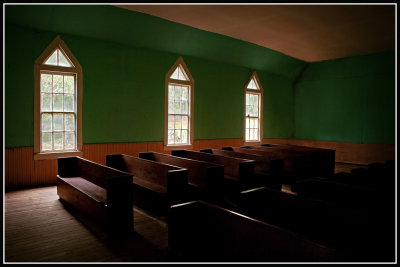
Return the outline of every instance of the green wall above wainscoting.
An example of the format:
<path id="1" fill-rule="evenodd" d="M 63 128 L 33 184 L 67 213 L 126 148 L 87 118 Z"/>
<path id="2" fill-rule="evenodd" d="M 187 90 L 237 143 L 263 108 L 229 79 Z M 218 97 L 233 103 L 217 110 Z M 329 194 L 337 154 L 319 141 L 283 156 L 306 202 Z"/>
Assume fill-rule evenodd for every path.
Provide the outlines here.
<path id="1" fill-rule="evenodd" d="M 395 144 L 395 52 L 384 52 L 370 55 L 359 56 L 310 64 L 305 70 L 295 88 L 295 121 L 294 138 L 303 139 L 348 142 L 384 144 Z"/>
<path id="2" fill-rule="evenodd" d="M 82 66 L 83 72 L 83 144 L 163 141 L 164 117 L 165 75 L 178 58 L 182 57 L 194 79 L 194 140 L 243 138 L 243 107 L 244 87 L 250 78 L 252 71 L 256 70 L 264 91 L 263 128 L 265 138 L 289 138 L 366 143 L 394 143 L 395 77 L 394 52 L 390 52 L 315 63 L 306 63 L 270 49 L 221 35 L 197 29 L 152 16 L 107 5 L 5 5 L 5 47 L 4 76 L 5 144 L 6 148 L 33 146 L 33 66 L 36 59 L 58 34 L 63 39 Z"/>

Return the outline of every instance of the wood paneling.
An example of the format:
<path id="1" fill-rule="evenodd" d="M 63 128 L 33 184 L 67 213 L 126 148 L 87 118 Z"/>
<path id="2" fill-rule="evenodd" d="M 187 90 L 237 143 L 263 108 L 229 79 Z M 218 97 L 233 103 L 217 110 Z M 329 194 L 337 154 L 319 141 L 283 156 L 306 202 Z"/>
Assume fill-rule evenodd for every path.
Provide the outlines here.
<path id="1" fill-rule="evenodd" d="M 56 182 L 57 168 L 57 159 L 41 160 L 33 160 L 33 147 L 24 147 L 22 148 L 10 148 L 5 150 L 5 191 L 47 185 L 54 185 Z M 352 163 L 357 164 L 367 164 L 375 162 L 383 162 L 390 159 L 395 159 L 395 145 L 367 144 L 307 140 L 285 139 L 263 139 L 264 143 L 273 143 L 290 144 L 314 147 L 327 148 L 336 150 L 336 162 Z M 105 158 L 107 154 L 118 154 L 122 153 L 134 156 L 138 156 L 139 152 L 146 152 L 150 151 L 171 154 L 171 151 L 164 150 L 163 142 L 144 142 L 140 143 L 93 144 L 83 145 L 83 157 L 87 159 L 101 164 L 105 164 Z M 193 146 L 193 150 L 198 151 L 201 149 L 212 148 L 219 149 L 225 146 L 239 146 L 243 145 L 243 139 L 219 139 L 215 140 L 195 140 Z"/>

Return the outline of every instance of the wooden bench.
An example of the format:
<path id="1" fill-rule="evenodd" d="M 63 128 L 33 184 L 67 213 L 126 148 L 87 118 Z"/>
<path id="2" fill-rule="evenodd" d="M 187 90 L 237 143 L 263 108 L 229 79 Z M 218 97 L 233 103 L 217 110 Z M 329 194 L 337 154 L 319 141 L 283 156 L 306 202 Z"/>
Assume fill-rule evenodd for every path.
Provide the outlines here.
<path id="1" fill-rule="evenodd" d="M 171 155 L 154 152 L 139 152 L 139 158 L 150 160 L 166 164 L 177 166 L 188 170 L 188 178 L 189 190 L 187 199 L 194 200 L 198 199 L 211 200 L 215 199 L 220 192 L 224 175 L 224 166 L 215 164 L 208 162 L 184 158 Z"/>
<path id="2" fill-rule="evenodd" d="M 131 174 L 133 175 L 132 184 L 133 182 L 133 197 L 134 205 L 159 216 L 166 216 L 169 207 L 174 204 L 178 203 L 185 200 L 188 181 L 188 170 L 183 168 L 136 157 L 123 154 L 116 154 L 112 155 L 106 155 L 106 165 Z"/>
<path id="3" fill-rule="evenodd" d="M 126 232 L 133 231 L 133 215 L 132 192 L 132 175 L 79 157 L 64 157 L 58 159 L 57 189 L 57 193 L 61 200 L 86 214 L 93 219 L 97 223 L 105 227 L 109 232 Z"/>
<path id="4" fill-rule="evenodd" d="M 296 232 L 319 242 L 329 247 L 335 248 L 345 260 L 352 261 L 368 261 L 379 255 L 379 246 L 383 244 L 385 240 L 381 235 L 382 228 L 380 224 L 375 221 L 371 221 L 371 217 L 357 210 L 342 206 L 338 206 L 328 202 L 308 198 L 284 193 L 276 190 L 272 190 L 264 187 L 241 192 L 240 205 L 240 213 L 283 228 Z"/>
<path id="5" fill-rule="evenodd" d="M 332 175 L 334 174 L 335 166 L 335 153 L 336 151 L 332 149 L 318 148 L 303 146 L 294 145 L 276 144 L 269 143 L 267 144 L 262 144 L 262 146 L 272 147 L 285 148 L 293 150 L 302 152 L 303 151 L 310 152 L 316 154 L 318 159 L 317 158 L 318 162 L 319 169 L 317 174 L 321 176 Z"/>
<path id="6" fill-rule="evenodd" d="M 254 165 L 255 185 L 262 186 L 273 187 L 271 188 L 281 189 L 282 185 L 283 165 L 283 159 L 272 159 L 264 157 L 260 155 L 250 154 L 225 150 L 211 149 L 203 149 L 199 152 L 211 153 L 209 154 L 219 155 L 236 158 L 247 159 L 254 160 Z"/>
<path id="7" fill-rule="evenodd" d="M 233 193 L 234 194 L 246 189 L 247 189 L 253 185 L 253 181 L 254 161 L 252 160 L 243 159 L 226 157 L 227 156 L 214 155 L 207 153 L 188 150 L 172 150 L 172 155 L 176 156 L 195 160 L 204 161 L 224 166 L 224 179 L 223 181 L 224 185 L 223 189 Z"/>
<path id="8" fill-rule="evenodd" d="M 301 156 L 296 155 L 296 156 L 292 155 L 290 156 L 280 151 L 267 151 L 251 149 L 247 146 L 241 147 L 222 147 L 222 150 L 237 152 L 248 154 L 257 155 L 262 156 L 268 160 L 273 160 L 278 159 L 283 160 L 283 172 L 282 179 L 284 184 L 291 184 L 297 181 L 299 176 L 302 171 L 301 168 L 303 160 Z"/>
<path id="9" fill-rule="evenodd" d="M 306 178 L 313 177 L 318 175 L 319 167 L 319 156 L 314 153 L 310 151 L 299 151 L 285 147 L 277 146 L 242 146 L 243 148 L 247 148 L 256 150 L 267 151 L 273 151 L 281 153 L 285 156 L 290 158 L 294 157 L 298 157 L 302 158 L 300 166 L 298 166 L 298 173 L 297 178 L 300 179 Z"/>
<path id="10" fill-rule="evenodd" d="M 394 190 L 392 195 L 385 190 L 378 187 L 374 188 L 369 187 L 362 184 L 357 185 L 353 184 L 347 184 L 336 182 L 321 178 L 306 179 L 308 180 L 299 181 L 294 189 L 300 197 L 301 196 L 317 199 L 333 203 L 337 205 L 347 206 L 367 213 L 376 214 L 381 214 L 388 209 L 390 210 L 394 202 Z"/>
<path id="11" fill-rule="evenodd" d="M 206 262 L 239 262 L 243 261 L 248 262 L 330 262 L 338 259 L 336 251 L 310 239 L 281 227 L 260 221 L 203 201 L 196 201 L 172 206 L 169 215 L 168 238 L 168 249 L 173 261 Z"/>

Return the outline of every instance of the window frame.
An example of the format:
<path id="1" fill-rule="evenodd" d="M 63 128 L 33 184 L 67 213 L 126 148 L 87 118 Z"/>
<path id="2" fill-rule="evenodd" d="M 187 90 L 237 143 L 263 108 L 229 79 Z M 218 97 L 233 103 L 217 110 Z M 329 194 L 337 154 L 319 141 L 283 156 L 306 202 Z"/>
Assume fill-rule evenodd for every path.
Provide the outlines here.
<path id="1" fill-rule="evenodd" d="M 193 149 L 194 124 L 194 89 L 194 81 L 193 77 L 187 67 L 182 57 L 179 57 L 174 64 L 165 75 L 165 98 L 164 121 L 164 150 L 187 149 Z M 188 138 L 189 144 L 168 144 L 168 110 L 169 88 L 169 84 L 174 84 L 189 87 L 189 104 L 188 102 L 189 119 L 188 121 L 189 125 L 188 129 L 189 131 Z M 188 79 L 188 81 L 174 79 L 170 78 L 173 73 L 180 64 L 185 73 Z"/>
<path id="2" fill-rule="evenodd" d="M 258 77 L 256 71 L 253 71 L 252 75 L 248 81 L 245 85 L 244 90 L 244 97 L 243 118 L 243 141 L 244 145 L 261 145 L 263 141 L 263 89 Z M 247 116 L 246 111 L 246 95 L 249 94 L 255 94 L 259 96 L 259 115 L 258 119 L 259 123 L 259 139 L 258 141 L 246 140 L 246 120 Z M 249 89 L 248 87 L 250 83 L 253 79 L 254 79 L 259 88 L 257 89 L 259 90 L 253 89 Z"/>
<path id="3" fill-rule="evenodd" d="M 47 47 L 35 61 L 34 66 L 34 160 L 49 159 L 54 159 L 59 157 L 76 156 L 83 156 L 82 131 L 82 95 L 83 87 L 82 68 L 77 60 L 68 47 L 58 34 L 55 38 Z M 76 115 L 76 127 L 75 131 L 76 135 L 76 151 L 62 151 L 56 152 L 52 151 L 46 152 L 41 152 L 41 137 L 42 133 L 41 128 L 41 108 L 40 104 L 41 90 L 41 73 L 47 73 L 65 75 L 74 75 L 75 77 L 76 88 L 75 105 L 76 109 L 74 112 Z M 69 67 L 50 65 L 46 65 L 44 64 L 56 49 L 60 49 L 72 64 L 73 66 Z"/>

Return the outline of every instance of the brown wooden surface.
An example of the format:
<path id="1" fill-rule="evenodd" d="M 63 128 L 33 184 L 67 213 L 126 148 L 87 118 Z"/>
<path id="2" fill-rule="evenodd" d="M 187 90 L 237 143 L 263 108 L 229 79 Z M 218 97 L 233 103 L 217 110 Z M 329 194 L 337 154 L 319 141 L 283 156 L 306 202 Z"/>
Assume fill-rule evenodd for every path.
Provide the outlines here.
<path id="1" fill-rule="evenodd" d="M 241 176 L 249 175 L 245 173 L 241 173 L 241 169 L 245 170 L 244 169 L 246 164 L 254 164 L 254 161 L 245 159 L 233 158 L 218 155 L 214 155 L 206 153 L 188 150 L 173 150 L 172 155 L 178 155 L 178 153 L 183 153 L 184 157 L 196 160 L 210 162 L 215 164 L 224 165 L 224 177 L 228 179 L 236 180 L 240 180 Z M 253 169 L 250 170 L 253 171 Z"/>
<path id="2" fill-rule="evenodd" d="M 4 166 L 5 170 L 4 185 L 6 190 L 14 190 L 33 187 L 56 184 L 57 164 L 57 160 L 33 160 L 33 147 L 20 147 L 18 148 L 6 148 L 4 152 L 5 162 Z M 395 159 L 395 145 L 373 144 L 309 140 L 287 139 L 268 139 L 264 138 L 262 143 L 270 143 L 289 144 L 322 148 L 332 149 L 336 150 L 336 162 L 365 165 L 375 162 L 382 162 Z M 164 147 L 163 142 L 143 142 L 139 143 L 99 144 L 87 144 L 83 145 L 83 158 L 105 165 L 105 155 L 122 153 L 134 156 L 138 156 L 139 152 L 153 151 L 162 153 L 171 154 L 171 151 L 164 151 Z M 194 140 L 193 150 L 198 151 L 201 149 L 211 148 L 220 149 L 227 146 L 238 147 L 243 145 L 243 139 L 219 139 L 217 140 Z"/>
<path id="3" fill-rule="evenodd" d="M 165 262 L 166 258 L 168 236 L 167 234 L 168 228 L 166 224 L 149 215 L 135 207 L 134 216 L 135 232 L 131 235 L 115 237 L 109 237 L 104 230 L 93 223 L 80 213 L 64 205 L 58 200 L 56 186 L 45 187 L 9 192 L 4 195 L 4 263 L 19 262 L 53 262 L 57 263 L 66 262 Z"/>
<path id="4" fill-rule="evenodd" d="M 139 157 L 175 166 L 188 169 L 189 173 L 188 180 L 189 183 L 200 187 L 207 187 L 207 179 L 219 179 L 214 175 L 218 175 L 220 173 L 223 179 L 223 166 L 215 164 L 209 162 L 201 161 L 190 159 L 183 158 L 161 153 L 153 152 L 142 152 L 144 153 L 139 153 Z"/>

